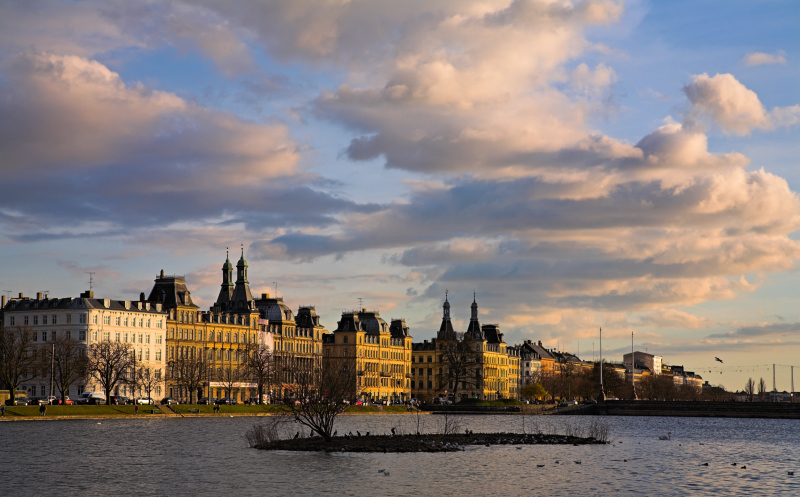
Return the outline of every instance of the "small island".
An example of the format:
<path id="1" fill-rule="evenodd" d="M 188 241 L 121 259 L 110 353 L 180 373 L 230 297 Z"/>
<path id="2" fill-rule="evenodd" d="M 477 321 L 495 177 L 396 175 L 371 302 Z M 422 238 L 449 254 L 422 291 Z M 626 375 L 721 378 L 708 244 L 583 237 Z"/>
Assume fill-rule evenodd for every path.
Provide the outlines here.
<path id="1" fill-rule="evenodd" d="M 452 452 L 464 450 L 469 446 L 518 445 L 538 445 L 569 444 L 573 445 L 604 444 L 608 442 L 592 437 L 580 437 L 565 435 L 505 433 L 476 433 L 468 432 L 460 434 L 357 435 L 336 436 L 327 441 L 323 437 L 295 438 L 268 441 L 264 440 L 250 445 L 254 448 L 268 450 L 343 452 L 372 452 L 395 453 L 418 452 Z"/>

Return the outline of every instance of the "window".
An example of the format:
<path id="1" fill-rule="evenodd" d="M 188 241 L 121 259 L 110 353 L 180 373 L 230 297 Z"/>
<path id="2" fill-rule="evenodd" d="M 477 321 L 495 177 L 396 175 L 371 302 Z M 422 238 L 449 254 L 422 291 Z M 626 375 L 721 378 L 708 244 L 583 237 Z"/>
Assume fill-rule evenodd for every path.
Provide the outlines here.
<path id="1" fill-rule="evenodd" d="M 139 320 L 139 327 L 143 327 L 143 320 L 141 317 Z"/>
<path id="2" fill-rule="evenodd" d="M 218 352 L 217 356 L 218 360 L 222 360 L 223 358 L 223 351 L 220 349 Z"/>
<path id="3" fill-rule="evenodd" d="M 150 344 L 150 334 L 148 333 L 145 337 L 145 343 Z"/>
<path id="4" fill-rule="evenodd" d="M 225 352 L 225 360 L 230 361 L 231 359 L 231 353 L 230 349 L 226 349 Z"/>
<path id="5" fill-rule="evenodd" d="M 116 316 L 115 321 L 116 326 L 120 326 L 121 324 L 121 318 Z"/>
<path id="6" fill-rule="evenodd" d="M 225 336 L 225 341 L 229 343 L 230 343 L 231 339 L 231 334 L 229 331 Z"/>
<path id="7" fill-rule="evenodd" d="M 151 321 L 149 318 L 147 321 L 147 327 L 150 328 L 151 326 Z"/>
<path id="8" fill-rule="evenodd" d="M 95 315 L 93 317 L 93 324 L 98 324 L 98 317 L 99 316 Z M 70 322 L 70 315 L 68 315 L 68 317 L 67 321 Z"/>
<path id="9" fill-rule="evenodd" d="M 174 347 L 170 347 L 169 350 L 169 358 L 172 359 L 174 358 Z"/>
<path id="10" fill-rule="evenodd" d="M 29 318 L 28 316 L 24 316 L 24 325 L 29 325 Z"/>
<path id="11" fill-rule="evenodd" d="M 67 339 L 71 339 L 71 332 L 72 331 L 68 330 L 66 332 L 66 337 Z"/>
<path id="12" fill-rule="evenodd" d="M 116 342 L 120 342 L 121 338 L 121 334 L 120 332 L 116 332 L 115 336 L 115 340 Z"/>
<path id="13" fill-rule="evenodd" d="M 238 333 L 234 333 L 233 338 L 234 338 L 233 342 L 236 343 L 238 343 L 238 339 L 239 337 Z"/>
<path id="14" fill-rule="evenodd" d="M 47 334 L 46 332 L 42 332 L 42 342 L 47 341 Z"/>
<path id="15" fill-rule="evenodd" d="M 131 325 L 132 327 L 136 327 L 136 319 L 134 318 L 132 319 L 132 323 Z"/>
<path id="16" fill-rule="evenodd" d="M 86 339 L 86 331 L 81 330 L 79 333 L 79 338 L 81 341 L 85 341 Z"/>
<path id="17" fill-rule="evenodd" d="M 82 324 L 86 324 L 87 322 L 87 315 L 85 314 L 80 314 L 79 317 L 79 323 Z M 67 323 L 71 323 L 71 315 L 67 314 Z M 95 317 L 95 325 L 96 323 L 96 315 Z"/>
<path id="18" fill-rule="evenodd" d="M 15 317 L 13 316 L 12 315 L 9 319 L 9 325 L 15 325 Z"/>
<path id="19" fill-rule="evenodd" d="M 141 361 L 142 359 L 142 352 L 141 348 L 138 352 L 138 360 Z"/>
<path id="20" fill-rule="evenodd" d="M 142 335 L 140 332 L 139 337 L 138 343 L 143 343 L 143 333 Z"/>
<path id="21" fill-rule="evenodd" d="M 150 360 L 150 351 L 151 350 L 147 349 L 145 351 L 145 360 Z"/>
<path id="22" fill-rule="evenodd" d="M 348 343 L 348 336 L 344 336 L 343 338 L 343 342 L 346 343 Z"/>
<path id="23" fill-rule="evenodd" d="M 110 332 L 104 332 L 103 335 L 103 340 L 105 341 L 109 341 L 110 339 Z"/>
<path id="24" fill-rule="evenodd" d="M 38 325 L 38 316 L 33 316 L 33 325 Z"/>
<path id="25" fill-rule="evenodd" d="M 106 325 L 110 325 L 110 316 L 104 316 L 103 319 L 103 324 Z"/>
<path id="26" fill-rule="evenodd" d="M 161 361 L 161 352 L 160 350 L 156 350 L 155 355 L 155 360 L 157 361 Z"/>
<path id="27" fill-rule="evenodd" d="M 36 342 L 37 340 L 38 342 L 38 333 L 32 333 L 32 341 Z"/>
<path id="28" fill-rule="evenodd" d="M 95 330 L 92 334 L 92 341 L 97 341 L 98 339 L 98 332 L 96 331 Z"/>
<path id="29" fill-rule="evenodd" d="M 156 336 L 156 344 L 162 344 L 162 334 L 161 336 L 160 334 Z"/>
<path id="30" fill-rule="evenodd" d="M 42 318 L 42 324 L 45 325 L 47 324 L 47 315 L 43 315 Z"/>

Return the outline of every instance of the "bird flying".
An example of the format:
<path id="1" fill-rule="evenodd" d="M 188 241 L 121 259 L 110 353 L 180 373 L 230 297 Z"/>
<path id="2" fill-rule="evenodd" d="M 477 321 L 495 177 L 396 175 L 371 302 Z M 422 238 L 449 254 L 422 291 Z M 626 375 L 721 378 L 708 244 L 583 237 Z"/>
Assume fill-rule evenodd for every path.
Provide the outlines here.
<path id="1" fill-rule="evenodd" d="M 723 363 L 723 362 L 720 358 L 716 357 L 715 356 L 715 360 L 721 363 Z"/>

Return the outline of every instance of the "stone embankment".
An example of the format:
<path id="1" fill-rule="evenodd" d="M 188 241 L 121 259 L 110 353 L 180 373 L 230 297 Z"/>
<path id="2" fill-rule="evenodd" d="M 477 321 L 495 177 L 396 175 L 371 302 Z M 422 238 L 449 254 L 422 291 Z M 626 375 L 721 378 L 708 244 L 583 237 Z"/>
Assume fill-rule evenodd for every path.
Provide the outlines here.
<path id="1" fill-rule="evenodd" d="M 313 451 L 336 452 L 381 452 L 385 453 L 412 452 L 452 452 L 464 450 L 468 446 L 515 445 L 542 444 L 568 444 L 575 445 L 602 444 L 606 442 L 592 438 L 559 435 L 505 433 L 466 433 L 462 434 L 449 434 L 395 435 L 378 435 L 364 436 L 350 435 L 333 437 L 328 443 L 321 437 L 288 439 L 261 443 L 253 447 L 265 450 Z"/>
<path id="2" fill-rule="evenodd" d="M 708 417 L 755 418 L 800 419 L 800 404 L 757 402 L 720 402 L 698 401 L 607 401 L 591 405 L 577 406 L 573 409 L 562 411 L 558 414 L 591 415 L 640 416 Z"/>

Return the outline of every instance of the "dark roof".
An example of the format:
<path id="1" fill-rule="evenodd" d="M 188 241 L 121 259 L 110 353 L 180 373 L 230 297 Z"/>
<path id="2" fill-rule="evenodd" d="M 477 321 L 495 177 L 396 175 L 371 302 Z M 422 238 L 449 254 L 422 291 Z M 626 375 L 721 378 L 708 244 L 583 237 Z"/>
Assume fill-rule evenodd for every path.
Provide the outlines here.
<path id="1" fill-rule="evenodd" d="M 120 311 L 142 312 L 156 314 L 163 314 L 167 311 L 162 307 L 160 303 L 152 304 L 150 302 L 130 301 L 123 301 L 107 299 L 83 298 L 62 298 L 32 299 L 25 298 L 21 299 L 11 299 L 6 305 L 3 312 L 18 312 L 57 309 L 106 309 Z"/>
<path id="2" fill-rule="evenodd" d="M 390 330 L 391 336 L 394 338 L 403 338 L 410 337 L 409 330 L 408 326 L 406 325 L 405 320 L 401 318 L 401 319 L 391 319 Z"/>
<path id="3" fill-rule="evenodd" d="M 379 334 L 383 332 L 390 332 L 389 328 L 384 320 L 380 316 L 378 311 L 367 311 L 363 309 L 360 311 L 343 312 L 342 317 L 338 324 L 336 331 L 360 331 L 372 334 Z"/>
<path id="4" fill-rule="evenodd" d="M 436 349 L 436 339 L 429 341 L 425 340 L 424 342 L 412 343 L 412 351 L 432 351 Z"/>
<path id="5" fill-rule="evenodd" d="M 185 277 L 177 275 L 165 275 L 163 269 L 158 277 L 156 277 L 154 286 L 147 301 L 153 303 L 161 303 L 167 309 L 172 309 L 181 306 L 199 308 L 192 301 L 191 297 L 186 285 Z"/>
<path id="6" fill-rule="evenodd" d="M 313 306 L 304 306 L 299 308 L 295 318 L 295 323 L 298 328 L 308 328 L 321 327 L 320 323 L 320 319 Z"/>
<path id="7" fill-rule="evenodd" d="M 486 341 L 490 343 L 497 343 L 495 344 L 503 343 L 503 334 L 499 330 L 499 325 L 495 324 L 484 324 L 481 328 Z"/>

